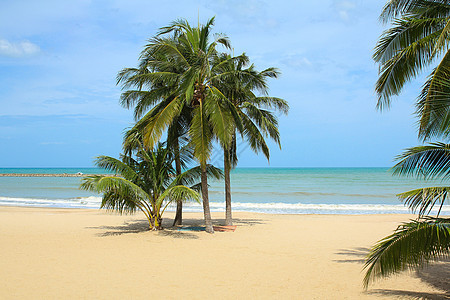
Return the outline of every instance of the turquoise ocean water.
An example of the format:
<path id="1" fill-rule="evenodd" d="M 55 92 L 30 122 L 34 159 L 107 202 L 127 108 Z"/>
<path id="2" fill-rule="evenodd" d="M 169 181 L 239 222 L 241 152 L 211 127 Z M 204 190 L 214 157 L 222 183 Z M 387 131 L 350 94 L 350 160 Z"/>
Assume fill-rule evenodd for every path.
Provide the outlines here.
<path id="1" fill-rule="evenodd" d="M 442 181 L 427 182 L 409 178 L 392 176 L 388 168 L 238 168 L 231 173 L 233 210 L 238 211 L 247 211 L 269 213 L 298 214 L 362 214 L 385 213 L 408 213 L 408 209 L 401 204 L 395 195 L 401 192 L 422 187 L 445 185 Z M 99 208 L 101 196 L 97 194 L 79 190 L 80 178 L 76 177 L 0 177 L 0 205 L 81 208 Z M 74 174 L 80 172 L 87 174 L 106 172 L 95 168 L 62 168 L 12 169 L 0 168 L 0 173 L 63 173 Z M 223 181 L 210 181 L 210 198 L 212 211 L 224 211 L 224 202 Z M 185 205 L 185 211 L 201 211 L 201 205 L 192 203 Z M 446 205 L 441 212 L 450 215 L 450 206 Z"/>

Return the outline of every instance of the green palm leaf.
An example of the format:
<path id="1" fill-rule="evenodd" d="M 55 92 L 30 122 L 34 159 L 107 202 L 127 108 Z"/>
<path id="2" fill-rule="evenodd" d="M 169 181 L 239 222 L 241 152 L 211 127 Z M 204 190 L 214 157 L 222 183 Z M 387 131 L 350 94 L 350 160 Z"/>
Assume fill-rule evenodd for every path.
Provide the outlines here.
<path id="1" fill-rule="evenodd" d="M 429 262 L 449 257 L 450 249 L 450 219 L 426 217 L 421 219 L 400 225 L 393 234 L 378 242 L 372 249 L 368 256 L 365 264 L 366 274 L 364 278 L 364 286 L 367 287 L 371 281 L 378 277 L 385 277 L 407 269 L 415 269 Z"/>
<path id="2" fill-rule="evenodd" d="M 261 128 L 264 133 L 266 133 L 281 147 L 280 135 L 278 129 L 278 122 L 273 113 L 266 110 L 260 109 L 251 103 L 247 102 L 242 104 L 242 108 L 246 110 L 247 114 L 259 128 Z"/>
<path id="3" fill-rule="evenodd" d="M 412 42 L 407 46 L 398 51 L 388 60 L 381 65 L 379 78 L 376 84 L 376 91 L 379 97 L 377 107 L 381 109 L 390 105 L 390 95 L 398 95 L 406 82 L 417 76 L 422 69 L 430 64 L 434 47 L 433 41 L 439 36 L 439 32 L 437 32 Z"/>
<path id="4" fill-rule="evenodd" d="M 376 85 L 376 91 L 378 95 L 377 107 L 381 109 L 390 106 L 391 96 L 399 94 L 405 83 L 418 75 L 424 68 L 429 66 L 439 54 L 447 52 L 450 27 L 449 19 L 450 15 L 450 6 L 447 1 L 419 0 L 390 0 L 385 7 L 380 18 L 385 21 L 392 20 L 392 27 L 384 31 L 376 46 L 373 59 L 380 64 L 380 75 Z"/>
<path id="5" fill-rule="evenodd" d="M 89 176 L 83 178 L 80 187 L 82 189 L 93 191 L 100 193 L 104 193 L 104 196 L 102 200 L 101 208 L 105 208 L 118 211 L 119 213 L 130 212 L 135 212 L 136 207 L 140 208 L 144 206 L 144 202 L 148 200 L 150 197 L 141 187 L 123 178 L 107 176 Z"/>
<path id="6" fill-rule="evenodd" d="M 233 115 L 237 117 L 237 113 L 235 107 L 229 103 L 228 99 L 216 88 L 212 87 L 210 91 L 209 97 L 209 101 L 206 101 L 204 105 L 205 109 L 205 114 L 211 124 L 211 127 L 215 135 L 223 146 L 228 147 L 231 142 L 232 136 L 235 130 L 232 124 L 235 123 L 233 119 Z"/>
<path id="7" fill-rule="evenodd" d="M 412 14 L 419 15 L 429 16 L 430 15 L 444 15 L 448 14 L 449 5 L 447 1 L 433 0 L 389 0 L 383 9 L 380 18 L 381 21 L 386 22 L 392 19 L 402 15 Z"/>
<path id="8" fill-rule="evenodd" d="M 450 190 L 450 187 L 428 187 L 426 188 L 417 189 L 402 193 L 397 195 L 414 213 L 418 213 L 419 217 L 423 217 L 425 215 L 430 214 L 431 211 L 436 204 L 440 205 L 439 210 L 436 215 L 439 216 L 441 210 L 446 200 L 448 201 L 447 197 Z"/>
<path id="9" fill-rule="evenodd" d="M 432 143 L 428 145 L 413 147 L 408 149 L 401 155 L 397 157 L 398 163 L 393 168 L 395 176 L 396 175 L 415 176 L 420 178 L 431 179 L 439 177 L 446 179 L 450 177 L 450 145 L 442 143 Z"/>
<path id="10" fill-rule="evenodd" d="M 207 116 L 203 105 L 199 105 L 201 106 L 195 108 L 193 112 L 194 116 L 192 119 L 190 128 L 189 129 L 189 135 L 190 135 L 194 150 L 194 155 L 200 163 L 206 165 L 206 163 L 209 159 L 211 153 L 212 147 L 212 142 L 213 134 L 211 128 L 208 123 Z"/>
<path id="11" fill-rule="evenodd" d="M 448 51 L 440 63 L 432 72 L 425 83 L 419 96 L 416 111 L 417 115 L 420 117 L 419 126 L 419 135 L 424 139 L 432 137 L 447 137 L 450 128 L 449 113 L 450 101 L 449 97 L 450 91 L 450 51 Z"/>
<path id="12" fill-rule="evenodd" d="M 95 165 L 101 168 L 111 171 L 115 172 L 115 173 L 120 175 L 126 179 L 131 181 L 135 181 L 139 178 L 138 177 L 136 173 L 130 166 L 119 160 L 108 156 L 98 156 L 95 160 Z"/>
<path id="13" fill-rule="evenodd" d="M 156 201 L 157 204 L 160 205 L 164 202 L 170 203 L 174 201 L 176 202 L 179 201 L 185 202 L 188 201 L 195 201 L 199 204 L 201 202 L 201 198 L 198 192 L 190 188 L 183 185 L 176 185 L 178 186 L 173 186 L 165 190 Z"/>
<path id="14" fill-rule="evenodd" d="M 173 98 L 158 105 L 149 112 L 135 125 L 137 129 L 143 133 L 143 140 L 145 147 L 152 148 L 160 138 L 165 129 L 171 124 L 172 124 L 174 119 L 179 115 L 182 109 L 183 105 L 180 100 L 180 98 Z"/>
<path id="15" fill-rule="evenodd" d="M 289 105 L 287 101 L 283 99 L 275 97 L 256 97 L 249 99 L 246 101 L 256 106 L 269 109 L 273 109 L 281 112 L 285 115 L 287 115 L 289 111 Z"/>
<path id="16" fill-rule="evenodd" d="M 104 192 L 117 191 L 122 195 L 130 195 L 130 198 L 135 200 L 135 202 L 145 201 L 150 198 L 149 194 L 145 192 L 142 188 L 126 179 L 119 177 L 104 176 L 99 179 L 95 181 L 94 186 L 93 185 L 95 191 L 100 193 Z M 89 180 L 90 177 L 86 177 L 86 180 Z"/>
<path id="17" fill-rule="evenodd" d="M 200 181 L 201 173 L 201 167 L 197 166 L 186 171 L 177 176 L 177 178 L 172 182 L 171 186 L 174 185 L 182 185 L 189 186 L 194 185 L 198 182 Z M 217 180 L 222 179 L 223 177 L 223 173 L 221 169 L 217 168 L 212 165 L 208 164 L 206 168 L 206 171 L 208 178 L 213 178 Z"/>
<path id="18" fill-rule="evenodd" d="M 265 141 L 264 137 L 261 133 L 258 128 L 255 124 L 247 115 L 244 114 L 241 116 L 244 129 L 240 133 L 245 137 L 253 151 L 257 152 L 262 151 L 265 156 L 269 160 L 270 155 L 270 151 Z"/>

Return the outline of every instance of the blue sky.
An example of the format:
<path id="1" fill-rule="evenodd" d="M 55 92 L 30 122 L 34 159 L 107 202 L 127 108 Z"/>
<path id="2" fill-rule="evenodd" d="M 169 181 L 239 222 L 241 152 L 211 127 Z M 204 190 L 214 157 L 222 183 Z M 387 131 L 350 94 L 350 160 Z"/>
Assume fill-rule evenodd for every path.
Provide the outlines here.
<path id="1" fill-rule="evenodd" d="M 404 149 L 418 144 L 414 114 L 414 103 L 424 76 L 407 85 L 401 96 L 395 98 L 391 110 L 380 113 L 375 109 L 376 97 L 374 90 L 378 67 L 371 58 L 376 41 L 384 28 L 377 19 L 384 1 L 367 0 L 305 1 L 264 1 L 260 0 L 240 1 L 118 1 L 18 1 L 1 1 L 0 17 L 0 167 L 90 167 L 96 155 L 116 156 L 120 153 L 123 130 L 133 124 L 132 112 L 119 106 L 120 88 L 114 83 L 117 72 L 123 68 L 136 66 L 138 56 L 147 39 L 153 36 L 159 28 L 178 18 L 185 18 L 195 25 L 200 14 L 200 22 L 216 15 L 215 32 L 225 33 L 231 40 L 235 54 L 246 53 L 260 70 L 269 67 L 278 67 L 283 74 L 279 79 L 270 81 L 270 94 L 288 100 L 291 107 L 289 116 L 280 118 L 283 151 L 271 144 L 271 167 L 362 167 L 391 166 L 394 157 Z M 239 167 L 264 167 L 268 165 L 265 158 L 245 149 L 241 154 Z"/>

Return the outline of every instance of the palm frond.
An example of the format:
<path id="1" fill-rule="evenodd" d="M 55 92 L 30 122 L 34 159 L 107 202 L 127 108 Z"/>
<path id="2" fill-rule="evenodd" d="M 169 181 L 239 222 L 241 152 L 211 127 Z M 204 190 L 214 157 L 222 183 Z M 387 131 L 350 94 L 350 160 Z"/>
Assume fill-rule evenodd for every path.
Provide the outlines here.
<path id="1" fill-rule="evenodd" d="M 364 279 L 364 285 L 366 289 L 370 282 L 379 277 L 386 277 L 404 270 L 409 269 L 413 270 L 429 262 L 450 257 L 450 218 L 440 218 L 424 217 L 424 218 L 400 225 L 393 234 L 378 242 L 372 249 L 366 259 L 365 265 L 366 273 Z"/>
<path id="2" fill-rule="evenodd" d="M 167 87 L 163 87 L 159 88 L 154 88 L 150 91 L 134 90 L 129 90 L 121 94 L 121 105 L 128 108 L 135 106 L 134 113 L 134 117 L 136 121 L 141 118 L 146 111 L 165 99 L 170 96 L 171 89 Z"/>
<path id="3" fill-rule="evenodd" d="M 433 55 L 435 55 L 439 53 L 443 49 L 448 48 L 448 42 L 450 34 L 450 19 L 448 18 L 447 17 L 447 21 L 443 29 L 442 30 L 440 35 L 435 44 L 434 50 L 433 51 Z"/>
<path id="4" fill-rule="evenodd" d="M 426 179 L 432 179 L 440 177 L 444 179 L 450 178 L 450 145 L 442 143 L 432 143 L 428 145 L 413 147 L 408 149 L 403 153 L 397 157 L 398 163 L 393 167 L 394 175 L 414 176 Z"/>
<path id="5" fill-rule="evenodd" d="M 130 166 L 119 160 L 112 157 L 106 156 L 98 156 L 95 161 L 95 165 L 99 167 L 107 170 L 112 171 L 128 180 L 133 181 L 137 180 L 138 176 L 135 170 L 133 170 Z"/>
<path id="6" fill-rule="evenodd" d="M 402 193 L 397 195 L 401 201 L 405 203 L 414 213 L 418 213 L 419 217 L 430 214 L 435 205 L 439 205 L 439 209 L 437 213 L 437 218 L 439 215 L 442 207 L 448 198 L 448 194 L 450 190 L 450 187 L 429 187 L 417 189 Z"/>
<path id="7" fill-rule="evenodd" d="M 171 186 L 180 185 L 190 186 L 194 185 L 198 182 L 200 181 L 201 175 L 201 168 L 202 167 L 198 166 L 185 171 L 181 174 L 176 177 L 176 179 L 172 182 Z M 211 178 L 218 180 L 223 178 L 223 173 L 221 169 L 217 168 L 212 165 L 208 164 L 206 168 L 208 179 Z"/>
<path id="8" fill-rule="evenodd" d="M 438 0 L 390 0 L 385 5 L 380 16 L 380 20 L 383 22 L 387 22 L 394 18 L 404 15 L 435 15 L 439 14 L 439 13 L 443 15 L 448 14 L 449 4 L 446 0 L 442 1 Z"/>
<path id="9" fill-rule="evenodd" d="M 260 109 L 248 101 L 241 106 L 246 110 L 248 117 L 252 119 L 255 124 L 261 129 L 262 133 L 267 134 L 281 147 L 280 135 L 278 129 L 278 123 L 277 119 L 273 114 L 273 113 L 266 110 Z"/>
<path id="10" fill-rule="evenodd" d="M 120 213 L 133 213 L 137 208 L 142 209 L 144 203 L 151 197 L 137 185 L 123 178 L 107 176 L 88 176 L 83 178 L 80 187 L 82 189 L 93 191 L 100 193 L 104 193 L 102 200 L 101 208 L 118 211 Z"/>
<path id="11" fill-rule="evenodd" d="M 405 83 L 418 75 L 424 68 L 429 66 L 438 55 L 448 50 L 448 40 L 450 29 L 449 19 L 450 15 L 450 3 L 446 0 L 389 0 L 380 17 L 384 21 L 392 21 L 392 27 L 384 31 L 376 45 L 373 59 L 380 64 L 379 78 L 376 85 L 376 91 L 378 95 L 377 108 L 382 109 L 390 106 L 392 96 L 399 94 Z"/>
<path id="12" fill-rule="evenodd" d="M 404 84 L 416 76 L 422 71 L 424 67 L 428 66 L 431 62 L 434 46 L 434 41 L 439 35 L 438 31 L 423 37 L 418 37 L 416 41 L 411 41 L 399 50 L 394 52 L 395 53 L 383 62 L 380 68 L 380 75 L 376 85 L 376 91 L 378 95 L 378 99 L 377 108 L 382 109 L 390 106 L 390 97 L 394 95 L 398 95 L 403 88 Z"/>
<path id="13" fill-rule="evenodd" d="M 164 202 L 169 203 L 176 201 L 174 202 L 181 202 L 194 201 L 198 203 L 202 202 L 201 201 L 201 198 L 198 192 L 190 188 L 183 185 L 178 185 L 169 188 L 164 191 L 157 200 L 156 202 L 159 206 L 160 205 Z"/>
<path id="14" fill-rule="evenodd" d="M 215 135 L 223 146 L 227 147 L 231 142 L 232 136 L 235 130 L 233 124 L 240 124 L 240 119 L 237 114 L 236 109 L 220 91 L 216 87 L 212 87 L 210 91 L 209 98 L 204 104 L 206 117 L 207 116 Z"/>
<path id="15" fill-rule="evenodd" d="M 250 145 L 251 149 L 256 153 L 262 151 L 268 161 L 270 157 L 270 151 L 267 145 L 263 136 L 258 128 L 254 123 L 247 115 L 244 114 L 241 116 L 244 130 L 240 132 L 242 135 Z"/>
<path id="16" fill-rule="evenodd" d="M 100 177 L 102 178 L 97 178 L 87 177 L 83 178 L 83 181 L 92 181 L 93 187 L 92 185 L 92 189 L 100 193 L 113 191 L 117 191 L 122 195 L 130 195 L 136 202 L 141 201 L 145 201 L 151 198 L 150 195 L 137 185 L 123 178 L 119 177 L 105 176 Z"/>
<path id="17" fill-rule="evenodd" d="M 174 119 L 179 115 L 182 109 L 183 105 L 182 101 L 177 97 L 161 103 L 154 108 L 141 119 L 135 126 L 143 133 L 143 137 L 144 145 L 149 148 L 153 148 L 153 147 L 160 138 L 165 129 L 171 124 L 172 124 Z"/>
<path id="18" fill-rule="evenodd" d="M 285 115 L 287 115 L 289 111 L 289 105 L 287 101 L 283 99 L 275 97 L 255 97 L 250 99 L 249 99 L 245 102 L 248 102 L 256 106 L 270 109 L 274 109 L 281 112 Z"/>
<path id="19" fill-rule="evenodd" d="M 432 57 L 433 51 L 436 46 L 435 41 L 440 35 L 446 23 L 447 19 L 445 18 L 433 18 L 421 19 L 406 17 L 401 19 L 395 20 L 392 27 L 383 32 L 375 48 L 373 59 L 378 63 L 383 64 L 387 62 L 399 52 L 409 47 L 414 51 L 419 50 L 416 46 L 425 45 L 429 45 L 430 49 L 425 48 L 426 50 L 430 50 L 430 52 L 425 52 L 429 55 L 426 59 Z"/>
<path id="20" fill-rule="evenodd" d="M 447 51 L 444 57 L 436 68 L 432 72 L 429 76 L 423 87 L 416 106 L 416 113 L 419 117 L 419 136 L 425 140 L 431 137 L 446 137 L 449 131 L 450 125 L 449 118 L 450 96 L 450 51 Z"/>
<path id="21" fill-rule="evenodd" d="M 193 116 L 189 130 L 189 134 L 193 145 L 194 155 L 198 161 L 202 164 L 206 164 L 210 156 L 212 148 L 212 144 L 213 134 L 208 122 L 206 113 L 203 104 L 194 109 Z"/>
<path id="22" fill-rule="evenodd" d="M 139 74 L 143 71 L 142 70 L 137 68 L 125 68 L 120 71 L 119 72 L 116 78 L 116 84 L 120 84 L 121 83 L 123 84 L 122 88 L 128 88 L 132 87 L 132 84 L 128 83 L 130 78 Z"/>

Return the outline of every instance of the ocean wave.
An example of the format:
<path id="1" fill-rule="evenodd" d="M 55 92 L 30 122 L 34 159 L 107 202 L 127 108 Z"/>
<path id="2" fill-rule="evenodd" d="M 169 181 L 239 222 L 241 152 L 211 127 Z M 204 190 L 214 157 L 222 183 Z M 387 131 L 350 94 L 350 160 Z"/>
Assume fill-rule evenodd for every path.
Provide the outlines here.
<path id="1" fill-rule="evenodd" d="M 248 191 L 250 192 L 242 191 L 237 191 L 233 190 L 233 195 L 237 196 L 241 195 L 246 196 L 254 196 L 261 195 L 273 197 L 280 196 L 284 197 L 303 196 L 334 196 L 345 197 L 368 198 L 396 198 L 396 194 L 371 194 L 351 193 L 315 192 L 287 191 L 289 192 L 269 191 Z M 209 193 L 212 195 L 224 195 L 223 191 L 210 190 Z"/>
<path id="2" fill-rule="evenodd" d="M 293 203 L 282 203 L 278 202 L 266 203 L 256 203 L 232 202 L 233 211 L 240 211 L 279 214 L 383 214 L 412 213 L 409 209 L 401 204 L 396 205 L 382 204 L 315 204 Z M 44 207 L 77 208 L 82 208 L 99 209 L 102 197 L 91 196 L 89 197 L 81 197 L 66 199 L 17 198 L 9 197 L 0 197 L 0 205 L 5 206 L 21 206 Z M 191 212 L 202 212 L 202 206 L 197 203 L 185 203 L 183 206 L 184 211 Z M 214 212 L 221 212 L 225 211 L 225 203 L 212 201 L 209 208 Z M 441 210 L 441 215 L 450 215 L 450 205 L 444 205 Z M 169 211 L 175 211 L 176 204 L 172 204 L 166 209 Z M 435 214 L 437 210 L 431 212 Z"/>
<path id="3" fill-rule="evenodd" d="M 5 197 L 0 197 L 0 205 L 9 206 L 22 206 L 45 207 L 49 207 L 72 208 L 99 208 L 101 203 L 101 197 L 89 196 L 91 197 L 80 197 L 64 199 L 57 199 L 35 198 L 27 198 Z"/>
<path id="4" fill-rule="evenodd" d="M 233 202 L 232 204 L 233 210 L 238 211 L 259 212 L 263 213 L 284 214 L 385 214 L 408 213 L 412 213 L 408 208 L 401 204 L 396 205 L 380 204 L 315 204 L 293 203 L 281 203 L 277 202 L 269 203 L 247 203 Z M 211 211 L 225 211 L 225 206 L 224 202 L 210 202 Z M 450 205 L 446 205 L 441 209 L 441 214 L 446 215 L 450 214 Z M 432 213 L 436 213 L 437 209 L 430 212 Z M 189 203 L 184 207 L 188 206 L 189 210 Z"/>

